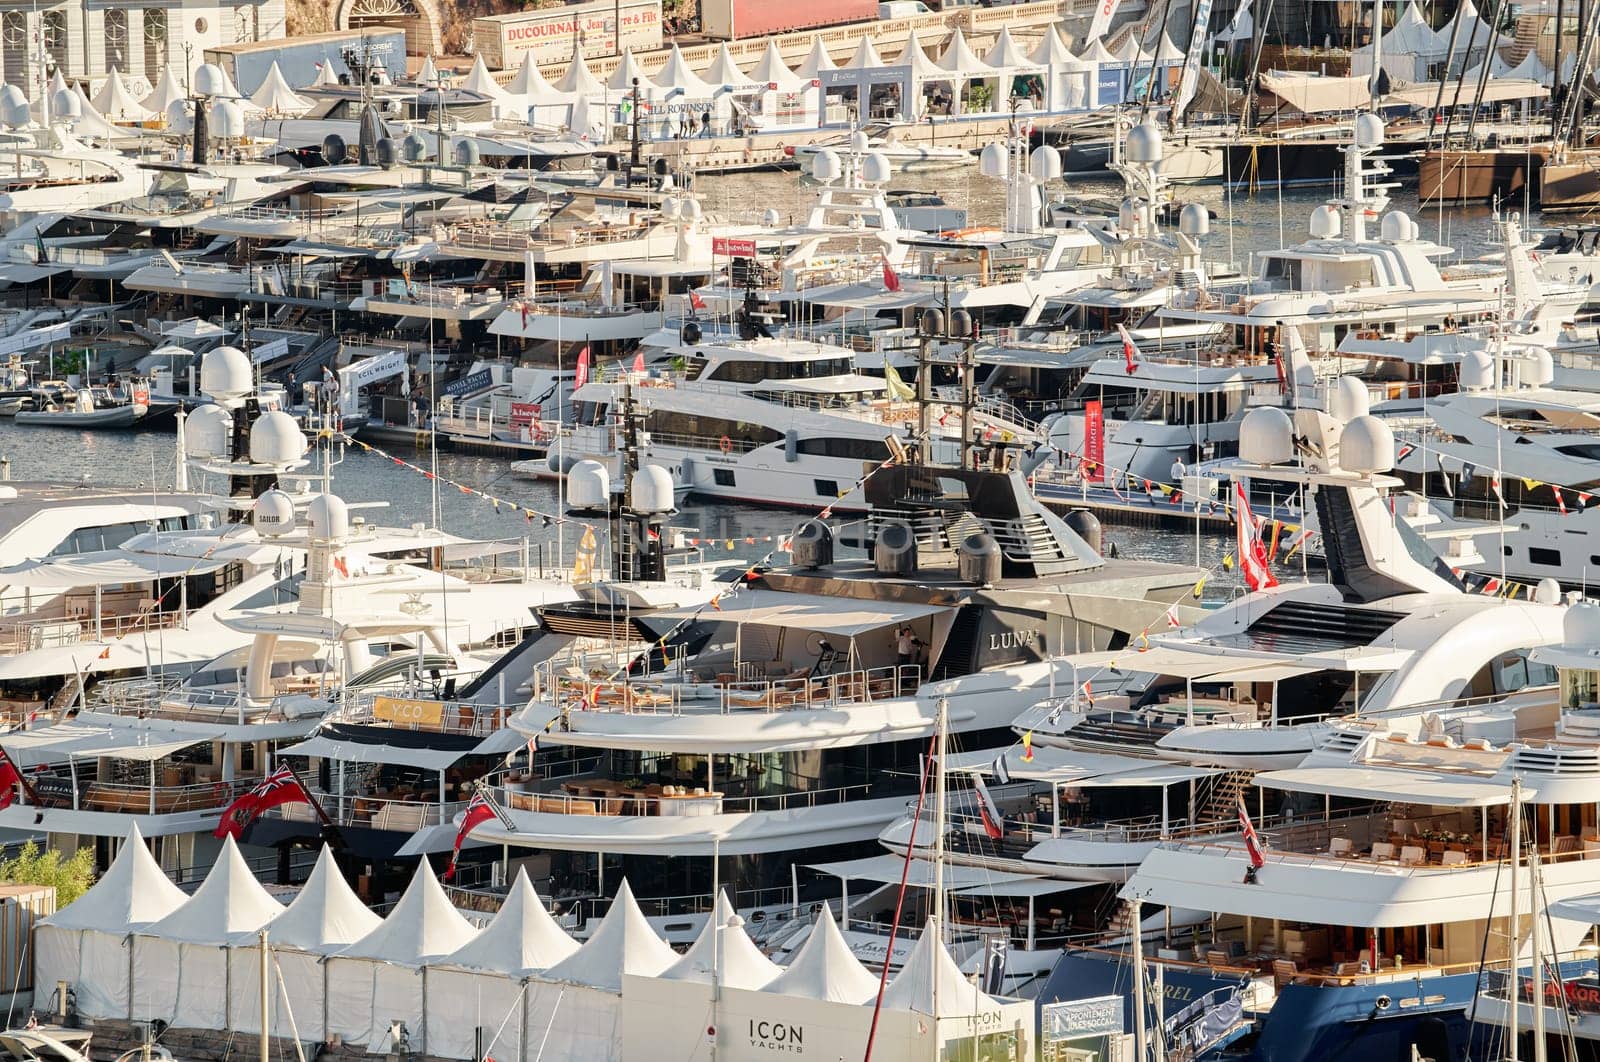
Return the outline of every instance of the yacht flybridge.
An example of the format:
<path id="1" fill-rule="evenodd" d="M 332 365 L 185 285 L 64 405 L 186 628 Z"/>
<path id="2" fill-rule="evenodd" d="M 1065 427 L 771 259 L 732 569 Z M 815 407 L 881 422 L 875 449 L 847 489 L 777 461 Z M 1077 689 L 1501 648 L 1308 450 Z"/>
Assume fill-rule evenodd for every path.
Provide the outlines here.
<path id="1" fill-rule="evenodd" d="M 938 703 L 947 701 L 952 734 L 967 748 L 1003 745 L 1015 715 L 1050 692 L 1059 677 L 1052 656 L 1122 645 L 1159 622 L 1187 596 L 1199 572 L 1183 566 L 1102 558 L 1087 540 L 1032 498 L 1006 444 L 974 445 L 958 465 L 923 461 L 924 433 L 903 454 L 872 465 L 861 486 L 869 512 L 854 532 L 842 534 L 821 519 L 804 523 L 792 538 L 790 566 L 756 568 L 710 603 L 635 618 L 619 640 L 647 642 L 652 649 L 615 659 L 566 652 L 540 662 L 531 703 L 511 721 L 548 756 L 582 761 L 583 769 L 568 777 L 508 777 L 492 791 L 506 822 L 478 826 L 474 837 L 551 854 L 562 888 L 582 895 L 615 886 L 618 864 L 636 888 L 653 896 L 700 895 L 718 873 L 746 908 L 786 901 L 796 860 L 868 854 L 879 831 L 902 812 L 935 726 Z M 841 555 L 853 543 L 866 547 L 864 559 Z M 712 867 L 718 856 L 737 857 L 736 864 Z"/>

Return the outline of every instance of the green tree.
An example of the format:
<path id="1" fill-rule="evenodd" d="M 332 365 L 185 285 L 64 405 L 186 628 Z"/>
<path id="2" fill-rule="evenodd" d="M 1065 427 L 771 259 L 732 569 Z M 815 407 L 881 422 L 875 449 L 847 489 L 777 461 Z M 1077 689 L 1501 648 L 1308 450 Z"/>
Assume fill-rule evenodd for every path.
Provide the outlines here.
<path id="1" fill-rule="evenodd" d="M 56 909 L 64 908 L 83 894 L 94 881 L 93 850 L 82 846 L 69 858 L 63 859 L 61 851 L 41 849 L 37 843 L 29 840 L 17 855 L 0 862 L 0 881 L 18 884 L 54 886 L 56 893 Z"/>

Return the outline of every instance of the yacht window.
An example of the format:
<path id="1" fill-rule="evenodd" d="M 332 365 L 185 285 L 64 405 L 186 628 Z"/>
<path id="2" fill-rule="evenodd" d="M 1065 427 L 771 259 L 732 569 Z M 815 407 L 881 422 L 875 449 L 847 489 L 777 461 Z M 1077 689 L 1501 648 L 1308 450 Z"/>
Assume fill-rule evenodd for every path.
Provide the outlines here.
<path id="1" fill-rule="evenodd" d="M 1559 550 L 1537 547 L 1529 547 L 1529 560 L 1531 564 L 1552 567 L 1559 567 L 1561 563 L 1561 556 Z"/>
<path id="2" fill-rule="evenodd" d="M 834 480 L 816 479 L 814 483 L 814 490 L 819 497 L 833 499 L 839 496 L 838 482 Z"/>
<path id="3" fill-rule="evenodd" d="M 1560 671 L 1560 685 L 1561 705 L 1569 709 L 1592 708 L 1600 705 L 1600 672 L 1586 669 L 1568 669 Z"/>
<path id="4" fill-rule="evenodd" d="M 729 440 L 730 448 L 742 452 L 783 440 L 782 433 L 758 423 L 713 416 L 693 414 L 669 410 L 652 410 L 647 414 L 645 428 L 661 444 L 687 444 L 708 449 L 721 446 L 722 438 Z"/>
<path id="5" fill-rule="evenodd" d="M 707 378 L 713 380 L 753 384 L 787 380 L 817 379 L 851 374 L 854 368 L 853 359 L 848 357 L 774 362 L 766 361 L 727 361 L 715 367 Z"/>
<path id="6" fill-rule="evenodd" d="M 603 424 L 605 420 L 608 404 L 604 402 L 579 401 L 574 404 L 574 420 L 576 424 L 591 426 Z"/>
<path id="7" fill-rule="evenodd" d="M 868 461 L 882 460 L 887 452 L 883 440 L 837 437 L 801 438 L 797 443 L 797 450 L 800 454 Z"/>
<path id="8" fill-rule="evenodd" d="M 736 486 L 735 474 L 734 470 L 725 468 L 717 468 L 713 470 L 714 485 L 722 487 L 732 487 Z"/>

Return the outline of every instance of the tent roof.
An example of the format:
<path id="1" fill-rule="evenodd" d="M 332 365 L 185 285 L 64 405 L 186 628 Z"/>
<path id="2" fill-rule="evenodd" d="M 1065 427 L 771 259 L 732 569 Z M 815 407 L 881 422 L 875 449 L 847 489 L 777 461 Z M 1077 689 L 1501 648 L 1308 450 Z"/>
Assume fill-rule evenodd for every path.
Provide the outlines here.
<path id="1" fill-rule="evenodd" d="M 200 886 L 187 902 L 144 930 L 145 934 L 170 941 L 200 944 L 225 944 L 238 935 L 258 931 L 286 909 L 266 892 L 244 861 L 232 836 L 225 838 L 219 857 Z"/>
<path id="2" fill-rule="evenodd" d="M 1383 36 L 1383 46 L 1386 52 L 1431 55 L 1442 51 L 1446 44 L 1426 21 L 1415 1 L 1411 0 L 1393 26 L 1385 30 Z"/>
<path id="3" fill-rule="evenodd" d="M 761 59 L 751 71 L 751 76 L 753 80 L 770 84 L 775 83 L 781 85 L 806 80 L 792 70 L 784 61 L 774 39 L 769 37 L 766 49 Z"/>
<path id="4" fill-rule="evenodd" d="M 913 76 L 930 77 L 942 77 L 945 73 L 927 54 L 914 28 L 909 35 L 899 60 L 899 65 L 909 65 Z"/>
<path id="5" fill-rule="evenodd" d="M 1356 110 L 1368 104 L 1371 98 L 1370 78 L 1366 76 L 1344 77 L 1322 76 L 1311 74 L 1274 73 L 1262 74 L 1260 80 L 1263 87 L 1303 113 Z"/>
<path id="6" fill-rule="evenodd" d="M 1145 49 L 1140 41 L 1137 33 L 1129 33 L 1115 48 L 1110 49 L 1116 59 L 1124 62 L 1147 63 L 1151 61 L 1153 57 L 1151 53 Z"/>
<path id="7" fill-rule="evenodd" d="M 318 75 L 309 87 L 322 87 L 337 86 L 339 82 L 337 73 L 333 70 L 333 62 L 325 50 L 323 59 L 318 65 Z"/>
<path id="8" fill-rule="evenodd" d="M 1535 82 L 1546 87 L 1552 87 L 1555 80 L 1553 73 L 1539 58 L 1536 51 L 1529 51 L 1520 64 L 1507 70 L 1504 76 L 1507 80 L 1523 80 Z"/>
<path id="9" fill-rule="evenodd" d="M 335 862 L 330 848 L 325 843 L 311 874 L 295 898 L 268 926 L 269 939 L 274 943 L 319 952 L 336 951 L 369 935 L 382 924 L 382 919 L 363 904 L 350 887 Z"/>
<path id="10" fill-rule="evenodd" d="M 427 860 L 423 859 L 419 863 L 411 882 L 399 901 L 379 926 L 338 954 L 342 957 L 367 958 L 399 963 L 412 964 L 441 959 L 462 947 L 478 932 L 454 907 L 444 893 Z"/>
<path id="11" fill-rule="evenodd" d="M 623 53 L 614 72 L 606 83 L 606 87 L 612 91 L 623 92 L 631 91 L 634 79 L 638 78 L 640 93 L 647 93 L 656 86 L 638 63 L 631 48 L 627 48 Z"/>
<path id="12" fill-rule="evenodd" d="M 867 36 L 861 36 L 857 47 L 849 59 L 837 69 L 854 70 L 867 70 L 880 68 L 885 65 L 872 42 L 871 38 Z"/>
<path id="13" fill-rule="evenodd" d="M 574 56 L 566 71 L 555 87 L 562 92 L 586 96 L 595 96 L 604 95 L 605 87 L 590 71 L 583 53 L 579 50 Z"/>
<path id="14" fill-rule="evenodd" d="M 222 90 L 215 94 L 216 98 L 223 99 L 240 99 L 244 96 L 238 89 L 230 74 L 225 67 L 217 66 L 221 73 L 223 80 Z"/>
<path id="15" fill-rule="evenodd" d="M 481 53 L 475 59 L 473 66 L 467 77 L 459 87 L 500 102 L 510 102 L 511 98 L 505 89 L 490 74 Z"/>
<path id="16" fill-rule="evenodd" d="M 936 1017 L 972 1014 L 986 1006 L 995 1006 L 994 1002 L 964 976 L 941 942 L 937 921 L 930 919 L 900 971 L 884 991 L 881 1005 L 888 1010 L 911 1011 Z M 945 1013 L 941 1015 L 934 1014 L 935 999 Z"/>
<path id="17" fill-rule="evenodd" d="M 1103 41 L 1097 40 L 1091 43 L 1078 57 L 1085 62 L 1094 64 L 1118 62 L 1122 61 L 1106 47 Z"/>
<path id="18" fill-rule="evenodd" d="M 715 86 L 750 88 L 756 86 L 758 82 L 741 70 L 733 57 L 725 41 L 719 44 L 717 55 L 713 62 L 703 76 L 704 80 Z M 773 42 L 769 37 L 769 48 Z"/>
<path id="19" fill-rule="evenodd" d="M 766 992 L 854 1005 L 862 1004 L 872 1000 L 878 990 L 879 978 L 871 973 L 852 952 L 834 921 L 831 909 L 823 905 L 805 942 L 781 974 L 765 986 Z"/>
<path id="20" fill-rule="evenodd" d="M 1003 25 L 995 43 L 983 58 L 983 62 L 992 67 L 1013 67 L 1031 65 L 1036 65 L 1023 51 L 1011 35 L 1008 27 Z M 1046 44 L 1054 34 L 1054 26 L 1048 27 L 1044 40 Z"/>
<path id="21" fill-rule="evenodd" d="M 168 106 L 174 101 L 185 98 L 183 87 L 176 77 L 169 63 L 163 69 L 150 95 L 141 100 L 142 105 L 159 115 L 164 115 Z"/>
<path id="22" fill-rule="evenodd" d="M 712 916 L 708 918 L 695 941 L 679 960 L 662 973 L 661 977 L 672 980 L 710 983 L 714 974 L 722 986 L 742 989 L 759 990 L 774 980 L 781 969 L 763 954 L 750 939 L 741 922 L 728 924 L 735 916 L 735 910 L 724 893 L 719 893 Z M 716 955 L 719 936 L 722 954 Z"/>
<path id="23" fill-rule="evenodd" d="M 938 64 L 943 70 L 953 73 L 972 76 L 982 76 L 993 72 L 991 68 L 979 58 L 967 43 L 961 28 L 957 26 L 953 31 Z"/>
<path id="24" fill-rule="evenodd" d="M 608 912 L 589 939 L 573 954 L 545 971 L 544 978 L 554 981 L 564 981 L 620 992 L 622 975 L 658 976 L 677 961 L 678 956 L 656 932 L 638 906 L 628 883 L 624 880 Z"/>
<path id="25" fill-rule="evenodd" d="M 442 964 L 519 976 L 546 969 L 574 954 L 580 946 L 553 919 L 538 896 L 524 869 L 519 869 L 517 878 L 495 917 L 480 934 L 443 960 Z"/>
<path id="26" fill-rule="evenodd" d="M 793 69 L 800 78 L 810 80 L 818 78 L 820 72 L 837 68 L 819 35 L 813 35 L 812 45 L 800 66 Z"/>
<path id="27" fill-rule="evenodd" d="M 555 89 L 542 74 L 532 58 L 532 52 L 525 52 L 522 64 L 515 78 L 509 86 L 508 91 L 514 95 L 526 96 L 549 95 L 554 93 Z"/>
<path id="28" fill-rule="evenodd" d="M 102 138 L 127 137 L 133 130 L 120 128 L 107 121 L 98 111 L 84 93 L 81 85 L 75 85 L 74 90 L 79 98 L 81 113 L 72 126 L 73 135 L 80 138 Z"/>
<path id="29" fill-rule="evenodd" d="M 1163 34 L 1156 51 L 1155 58 L 1156 62 L 1183 62 L 1186 58 L 1186 53 L 1175 44 L 1171 38 L 1170 34 Z"/>
<path id="30" fill-rule="evenodd" d="M 118 69 L 113 67 L 105 83 L 91 100 L 98 112 L 111 121 L 143 121 L 154 117 L 155 113 L 143 105 L 129 87 Z"/>
<path id="31" fill-rule="evenodd" d="M 302 113 L 310 109 L 311 102 L 296 93 L 286 80 L 276 60 L 274 60 L 263 83 L 250 97 L 250 102 L 265 111 L 283 114 Z"/>
<path id="32" fill-rule="evenodd" d="M 426 57 L 423 65 L 419 70 L 415 80 L 419 84 L 433 86 L 437 85 L 440 79 L 439 72 L 431 56 Z M 531 53 L 525 53 L 526 60 Z"/>
<path id="33" fill-rule="evenodd" d="M 704 98 L 713 94 L 712 87 L 691 69 L 677 44 L 673 44 L 667 62 L 655 78 L 655 83 L 663 89 L 678 90 L 690 98 Z"/>
<path id="34" fill-rule="evenodd" d="M 1030 63 L 1042 66 L 1058 66 L 1070 68 L 1087 66 L 1085 62 L 1072 54 L 1056 27 L 1050 25 L 1038 45 L 1028 57 Z"/>
<path id="35" fill-rule="evenodd" d="M 145 845 L 136 823 L 130 830 L 116 858 L 99 880 L 74 902 L 44 920 L 44 924 L 60 928 L 121 933 L 161 920 L 185 903 L 189 899 L 163 872 Z"/>

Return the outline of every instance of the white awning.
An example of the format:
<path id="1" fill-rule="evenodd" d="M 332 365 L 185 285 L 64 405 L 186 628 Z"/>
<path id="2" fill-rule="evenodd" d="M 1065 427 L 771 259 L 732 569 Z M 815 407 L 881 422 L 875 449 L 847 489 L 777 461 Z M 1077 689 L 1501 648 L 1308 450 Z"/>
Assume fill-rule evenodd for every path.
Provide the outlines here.
<path id="1" fill-rule="evenodd" d="M 998 873 L 963 865 L 945 865 L 944 886 L 952 893 L 991 893 L 997 895 L 1035 895 L 1084 888 L 1093 883 L 1060 881 L 1013 873 Z M 934 865 L 925 859 L 913 859 L 907 871 L 904 856 L 884 854 L 854 860 L 808 865 L 809 869 L 844 880 L 867 880 L 898 885 L 904 872 L 908 887 L 934 888 Z"/>
<path id="2" fill-rule="evenodd" d="M 1586 894 L 1548 903 L 1547 911 L 1552 917 L 1593 924 L 1600 924 L 1600 894 Z"/>
<path id="3" fill-rule="evenodd" d="M 697 618 L 702 621 L 783 627 L 851 637 L 898 623 L 911 621 L 951 611 L 951 606 L 871 600 L 856 601 L 848 598 L 772 591 L 749 590 L 728 596 L 717 611 L 701 606 L 657 613 L 649 617 L 651 624 L 663 630 L 685 620 Z"/>
<path id="4" fill-rule="evenodd" d="M 212 741 L 216 735 L 212 733 L 166 727 L 121 727 L 87 726 L 76 723 L 63 723 L 35 730 L 13 732 L 0 737 L 0 747 L 17 766 L 23 768 L 44 764 L 61 764 L 73 759 L 108 757 L 130 760 L 151 761 L 166 757 L 191 746 Z"/>
<path id="5" fill-rule="evenodd" d="M 1134 770 L 1085 779 L 1076 783 L 1079 788 L 1122 786 L 1162 787 L 1226 773 L 1228 769 L 1193 766 L 1179 763 L 1157 762 Z"/>
<path id="6" fill-rule="evenodd" d="M 225 558 L 202 558 L 149 554 L 132 554 L 119 550 L 26 561 L 0 570 L 0 586 L 63 589 L 84 586 L 142 583 L 158 579 L 210 573 L 226 566 L 230 561 Z"/>
<path id="7" fill-rule="evenodd" d="M 1258 786 L 1283 791 L 1432 806 L 1481 807 L 1505 805 L 1510 802 L 1510 788 L 1500 781 L 1397 768 L 1369 768 L 1343 766 L 1328 768 L 1298 768 L 1257 774 L 1255 781 Z M 1532 800 L 1537 790 L 1524 787 L 1523 800 Z"/>
<path id="8" fill-rule="evenodd" d="M 1179 767 L 1143 758 L 1089 752 L 1047 746 L 1034 748 L 1032 760 L 1024 760 L 1021 746 L 1013 746 L 1004 753 L 1006 768 L 1012 779 L 1047 782 L 1052 784 L 1079 783 L 1086 779 L 1104 777 L 1104 785 L 1118 784 L 1115 777 L 1149 769 L 1153 766 Z M 989 773 L 996 756 L 989 750 L 948 757 L 947 765 L 948 770 L 971 773 Z"/>
<path id="9" fill-rule="evenodd" d="M 1197 645 L 1193 648 L 1158 645 L 1144 651 L 1133 648 L 1079 655 L 1072 658 L 1079 676 L 1085 676 L 1097 670 L 1113 668 L 1121 673 L 1148 673 L 1188 680 L 1235 676 L 1259 682 L 1271 682 L 1322 669 L 1318 666 L 1288 659 L 1282 656 L 1233 651 L 1224 652 L 1209 651 Z"/>
<path id="10" fill-rule="evenodd" d="M 405 746 L 342 740 L 319 734 L 299 743 L 280 750 L 280 755 L 300 755 L 333 759 L 354 763 L 379 763 L 437 771 L 445 770 L 464 757 L 478 755 L 503 755 L 525 743 L 526 737 L 508 727 L 493 732 L 472 748 L 450 749 Z"/>

